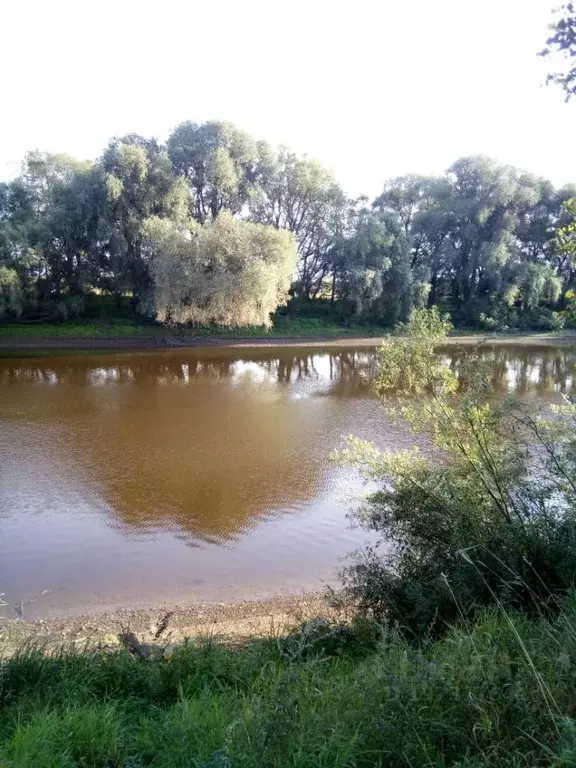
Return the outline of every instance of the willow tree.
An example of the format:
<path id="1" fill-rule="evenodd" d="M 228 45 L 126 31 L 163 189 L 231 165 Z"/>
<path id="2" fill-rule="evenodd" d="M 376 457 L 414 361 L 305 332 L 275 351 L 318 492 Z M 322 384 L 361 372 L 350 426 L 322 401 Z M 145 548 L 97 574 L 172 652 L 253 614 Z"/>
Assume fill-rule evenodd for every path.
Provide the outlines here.
<path id="1" fill-rule="evenodd" d="M 409 265 L 414 284 L 420 286 L 428 283 L 428 303 L 433 306 L 440 297 L 443 287 L 443 280 L 450 267 L 450 254 L 446 244 L 453 222 L 452 207 L 445 202 L 451 198 L 451 190 L 448 180 L 444 177 L 438 177 L 410 174 L 394 178 L 385 183 L 383 192 L 373 203 L 374 210 L 383 214 L 388 214 L 397 219 L 402 226 L 410 253 Z"/>
<path id="2" fill-rule="evenodd" d="M 235 327 L 248 325 L 269 326 L 271 313 L 279 306 L 286 303 L 291 280 L 296 265 L 297 253 L 295 240 L 289 232 L 276 230 L 272 227 L 237 220 L 224 210 L 216 219 L 203 225 L 193 224 L 185 228 L 168 219 L 152 218 L 146 223 L 146 248 L 149 256 L 153 287 L 151 300 L 153 313 L 160 322 L 180 324 L 215 324 Z"/>
<path id="3" fill-rule="evenodd" d="M 325 281 L 333 273 L 332 248 L 341 228 L 343 215 L 347 204 L 346 197 L 331 171 L 323 167 L 318 161 L 297 155 L 283 146 L 276 153 L 259 144 L 260 161 L 257 185 L 252 188 L 249 204 L 250 216 L 256 222 L 271 225 L 278 229 L 287 229 L 295 235 L 298 246 L 299 256 L 296 292 L 307 299 L 315 299 L 320 295 Z"/>
<path id="4" fill-rule="evenodd" d="M 103 190 L 98 233 L 101 271 L 108 279 L 106 286 L 118 294 L 130 292 L 136 300 L 144 300 L 150 287 L 150 277 L 146 260 L 142 254 L 143 224 L 151 216 L 167 217 L 178 221 L 187 218 L 187 191 L 183 182 L 174 176 L 167 153 L 153 140 L 132 134 L 125 137 L 111 140 L 98 165 Z"/>
<path id="5" fill-rule="evenodd" d="M 198 221 L 202 223 L 211 218 L 216 218 L 223 209 L 238 215 L 248 200 L 251 187 L 254 182 L 259 156 L 256 143 L 250 135 L 228 122 L 211 121 L 202 124 L 186 121 L 175 128 L 168 139 L 167 148 L 174 172 L 185 179 L 189 187 L 191 215 Z"/>
<path id="6" fill-rule="evenodd" d="M 565 217 L 561 221 L 555 236 L 554 242 L 557 259 L 556 269 L 562 280 L 562 299 L 565 304 L 569 294 L 576 286 L 576 197 L 564 202 L 563 206 Z"/>
<path id="7" fill-rule="evenodd" d="M 425 304 L 429 288 L 424 271 L 411 268 L 410 240 L 400 217 L 390 212 L 368 211 L 365 207 L 351 212 L 347 226 L 347 234 L 337 242 L 335 262 L 339 278 L 338 283 L 339 292 L 351 305 L 355 314 L 393 325 L 399 321 L 407 320 L 412 310 Z"/>

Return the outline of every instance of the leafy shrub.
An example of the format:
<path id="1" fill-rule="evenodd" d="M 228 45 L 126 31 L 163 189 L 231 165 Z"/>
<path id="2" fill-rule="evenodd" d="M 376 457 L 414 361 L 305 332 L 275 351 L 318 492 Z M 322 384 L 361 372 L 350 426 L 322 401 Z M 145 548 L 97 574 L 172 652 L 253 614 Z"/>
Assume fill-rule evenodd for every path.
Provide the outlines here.
<path id="1" fill-rule="evenodd" d="M 576 328 L 576 297 L 573 291 L 569 291 L 566 297 L 568 301 L 567 307 L 560 313 L 564 321 L 566 327 L 571 328 Z"/>
<path id="2" fill-rule="evenodd" d="M 23 294 L 21 282 L 18 275 L 15 270 L 7 267 L 0 265 L 0 319 L 6 317 L 20 317 L 23 307 Z"/>
<path id="3" fill-rule="evenodd" d="M 565 326 L 565 313 L 556 312 L 544 307 L 523 309 L 500 307 L 489 313 L 479 313 L 479 326 L 487 330 L 502 331 L 559 331 Z"/>
<path id="4" fill-rule="evenodd" d="M 375 649 L 381 636 L 381 627 L 373 621 L 360 618 L 351 623 L 332 621 L 321 618 L 315 618 L 306 622 L 279 642 L 279 647 L 283 657 L 291 661 L 299 661 L 313 657 L 335 657 L 343 654 L 359 656 Z"/>
<path id="5" fill-rule="evenodd" d="M 415 312 L 412 321 L 379 350 L 379 371 L 373 384 L 389 409 L 409 421 L 415 431 L 427 433 L 438 451 L 434 464 L 424 460 L 417 450 L 383 454 L 372 444 L 352 438 L 339 458 L 356 466 L 377 486 L 356 512 L 360 522 L 381 535 L 381 545 L 360 554 L 344 572 L 344 599 L 351 600 L 366 614 L 398 625 L 416 637 L 441 631 L 458 616 L 473 614 L 479 607 L 494 602 L 530 613 L 555 610 L 558 596 L 572 586 L 576 573 L 576 436 L 574 406 L 568 405 L 546 420 L 514 400 L 497 405 L 490 401 L 492 364 L 476 354 L 469 355 L 461 367 L 460 378 L 434 354 L 434 345 L 440 342 L 450 326 L 435 310 Z"/>
<path id="6" fill-rule="evenodd" d="M 543 307 L 533 309 L 526 309 L 519 313 L 518 329 L 523 330 L 558 331 L 564 327 L 564 318 L 561 313 L 553 311 Z"/>
<path id="7" fill-rule="evenodd" d="M 107 320 L 116 320 L 121 319 L 136 320 L 141 323 L 146 321 L 146 318 L 136 312 L 134 305 L 134 300 L 132 296 L 122 296 L 105 293 L 100 293 L 88 292 L 84 298 L 84 309 L 83 316 L 88 319 Z"/>
<path id="8" fill-rule="evenodd" d="M 81 296 L 72 296 L 59 299 L 52 308 L 52 319 L 57 322 L 66 322 L 66 321 L 79 318 L 84 313 L 84 298 Z"/>

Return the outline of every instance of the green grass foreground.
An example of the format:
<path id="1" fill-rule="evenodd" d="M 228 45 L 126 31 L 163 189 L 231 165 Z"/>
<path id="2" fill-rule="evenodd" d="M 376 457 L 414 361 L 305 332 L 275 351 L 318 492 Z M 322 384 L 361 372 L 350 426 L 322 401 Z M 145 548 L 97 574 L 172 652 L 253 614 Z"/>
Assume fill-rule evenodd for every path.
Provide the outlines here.
<path id="1" fill-rule="evenodd" d="M 442 640 L 419 651 L 393 633 L 383 635 L 375 649 L 348 631 L 320 629 L 281 641 L 255 642 L 243 648 L 229 648 L 215 642 L 186 646 L 168 658 L 152 661 L 139 660 L 124 652 L 65 655 L 49 658 L 33 651 L 3 662 L 0 668 L 0 765 L 4 768 L 124 767 L 209 768 L 415 766 L 575 766 L 576 760 L 576 692 L 576 596 L 570 596 L 560 617 L 552 621 L 488 613 L 469 630 L 453 630 Z"/>
<path id="2" fill-rule="evenodd" d="M 270 328 L 252 326 L 235 328 L 221 327 L 200 327 L 175 329 L 156 324 L 125 321 L 96 321 L 53 323 L 13 323 L 0 325 L 0 339 L 21 338 L 77 338 L 81 339 L 156 338 L 171 336 L 194 339 L 199 338 L 274 338 L 293 337 L 312 338 L 316 336 L 337 338 L 354 336 L 361 337 L 372 337 L 383 336 L 388 330 L 379 325 L 357 324 L 345 325 L 331 320 L 312 318 L 283 318 Z"/>

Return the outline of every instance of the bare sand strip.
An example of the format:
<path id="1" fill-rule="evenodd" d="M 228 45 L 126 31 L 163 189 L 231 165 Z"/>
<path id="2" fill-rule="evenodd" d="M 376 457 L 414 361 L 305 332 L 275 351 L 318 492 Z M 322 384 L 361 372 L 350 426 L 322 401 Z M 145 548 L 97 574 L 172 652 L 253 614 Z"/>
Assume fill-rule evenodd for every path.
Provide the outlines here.
<path id="1" fill-rule="evenodd" d="M 248 639 L 278 637 L 298 627 L 303 621 L 315 617 L 336 616 L 321 593 L 313 592 L 296 597 L 283 597 L 225 603 L 201 603 L 149 609 L 125 609 L 108 613 L 84 615 L 67 618 L 29 621 L 18 619 L 0 621 L 0 658 L 13 655 L 17 651 L 30 646 L 49 653 L 63 649 L 107 648 L 112 649 L 121 647 L 120 634 L 130 632 L 136 636 L 139 642 L 159 649 L 182 644 L 186 638 L 212 638 L 228 642 L 244 642 Z M 167 618 L 167 627 L 159 634 L 163 619 Z"/>
<path id="2" fill-rule="evenodd" d="M 0 349 L 20 350 L 101 350 L 178 349 L 212 347 L 248 348 L 253 347 L 376 347 L 382 344 L 385 337 L 356 337 L 344 336 L 339 338 L 318 336 L 310 337 L 248 337 L 244 338 L 194 337 L 175 337 L 168 335 L 160 337 L 138 337 L 106 338 L 92 337 L 88 338 L 28 337 L 0 335 Z M 521 346 L 544 346 L 549 347 L 571 345 L 576 345 L 576 331 L 565 331 L 554 333 L 512 334 L 485 334 L 455 335 L 449 338 L 449 343 L 466 345 L 489 344 Z"/>

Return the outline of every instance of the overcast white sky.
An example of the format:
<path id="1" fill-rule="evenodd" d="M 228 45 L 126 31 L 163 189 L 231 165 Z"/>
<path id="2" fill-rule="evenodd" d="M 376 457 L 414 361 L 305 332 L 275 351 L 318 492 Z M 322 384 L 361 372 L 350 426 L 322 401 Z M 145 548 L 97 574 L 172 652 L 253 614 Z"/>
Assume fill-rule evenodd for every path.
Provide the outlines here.
<path id="1" fill-rule="evenodd" d="M 25 152 L 34 148 L 95 158 L 111 136 L 134 132 L 163 139 L 180 120 L 229 119 L 258 138 L 288 145 L 317 158 L 333 169 L 348 193 L 375 195 L 387 177 L 408 172 L 441 172 L 461 155 L 483 153 L 543 175 L 558 184 L 576 180 L 576 157 L 572 151 L 576 118 L 576 102 L 566 105 L 559 89 L 541 87 L 549 64 L 535 56 L 547 36 L 554 0 L 284 0 L 147 1 L 143 0 L 3 0 L 1 13 L 0 58 L 3 109 L 0 118 L 0 178 L 14 175 Z"/>

